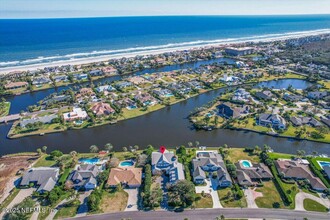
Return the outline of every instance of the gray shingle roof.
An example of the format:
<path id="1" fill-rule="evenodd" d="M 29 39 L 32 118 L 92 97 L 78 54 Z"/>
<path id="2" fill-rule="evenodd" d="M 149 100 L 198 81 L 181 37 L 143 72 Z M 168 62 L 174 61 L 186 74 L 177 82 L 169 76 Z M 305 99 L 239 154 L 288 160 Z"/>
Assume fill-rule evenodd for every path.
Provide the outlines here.
<path id="1" fill-rule="evenodd" d="M 40 167 L 38 168 L 32 168 L 27 171 L 23 176 L 20 185 L 25 186 L 29 185 L 32 182 L 34 182 L 39 186 L 37 191 L 41 191 L 43 190 L 48 191 L 52 190 L 56 183 L 58 179 L 59 172 L 59 168 Z"/>

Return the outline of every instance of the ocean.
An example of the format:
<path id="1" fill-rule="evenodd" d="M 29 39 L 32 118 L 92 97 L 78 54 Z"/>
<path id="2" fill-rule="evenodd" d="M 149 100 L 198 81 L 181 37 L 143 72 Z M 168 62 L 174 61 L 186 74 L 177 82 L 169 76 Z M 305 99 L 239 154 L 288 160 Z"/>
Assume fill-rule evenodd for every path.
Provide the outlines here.
<path id="1" fill-rule="evenodd" d="M 167 16 L 145 17 L 125 17 L 91 18 L 49 19 L 0 19 L 0 68 L 38 64 L 67 60 L 76 60 L 84 58 L 121 54 L 125 55 L 134 52 L 140 52 L 163 49 L 178 49 L 190 46 L 201 46 L 209 44 L 256 40 L 261 40 L 292 36 L 301 36 L 305 34 L 330 32 L 330 15 L 301 15 L 297 16 Z"/>

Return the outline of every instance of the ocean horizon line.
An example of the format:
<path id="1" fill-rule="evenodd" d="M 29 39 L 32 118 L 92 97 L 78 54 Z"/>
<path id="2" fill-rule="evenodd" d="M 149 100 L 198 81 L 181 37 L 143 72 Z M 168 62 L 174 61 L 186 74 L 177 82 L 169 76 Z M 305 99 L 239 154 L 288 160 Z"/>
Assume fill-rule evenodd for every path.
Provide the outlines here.
<path id="1" fill-rule="evenodd" d="M 159 14 L 151 15 L 125 15 L 93 16 L 88 16 L 68 17 L 20 17 L 16 18 L 12 17 L 0 17 L 0 20 L 45 20 L 66 19 L 87 19 L 114 18 L 133 18 L 154 17 L 289 17 L 310 16 L 330 16 L 330 13 L 310 14 L 304 14 L 298 13 L 296 14 L 233 14 L 223 15 L 209 14 L 211 15 L 205 14 L 198 14 L 194 15 L 192 14 L 182 15 L 178 14 L 158 15 Z"/>

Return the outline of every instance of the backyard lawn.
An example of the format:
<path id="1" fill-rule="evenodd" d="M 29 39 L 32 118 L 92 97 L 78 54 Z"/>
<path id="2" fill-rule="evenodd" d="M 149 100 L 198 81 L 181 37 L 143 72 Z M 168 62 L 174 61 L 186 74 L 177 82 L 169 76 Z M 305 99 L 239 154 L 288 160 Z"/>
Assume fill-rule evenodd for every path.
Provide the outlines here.
<path id="1" fill-rule="evenodd" d="M 50 167 L 55 165 L 56 163 L 57 162 L 53 160 L 50 155 L 44 154 L 46 155 L 42 155 L 35 164 L 34 167 Z"/>
<path id="2" fill-rule="evenodd" d="M 266 181 L 268 182 L 263 182 L 264 186 L 260 187 L 259 187 L 255 190 L 258 192 L 260 192 L 264 195 L 261 197 L 259 197 L 255 199 L 255 201 L 258 207 L 261 208 L 286 208 L 281 198 L 279 193 L 276 189 L 275 185 L 274 185 L 273 181 Z M 277 202 L 279 205 L 279 207 L 276 207 L 277 203 L 276 205 Z"/>
<path id="3" fill-rule="evenodd" d="M 326 207 L 319 203 L 313 200 L 309 199 L 305 199 L 303 202 L 304 206 L 304 209 L 308 211 L 324 212 L 328 212 L 328 209 Z"/>
<path id="4" fill-rule="evenodd" d="M 196 201 L 195 202 L 195 208 L 211 208 L 213 207 L 213 203 L 212 198 L 210 194 L 205 194 L 204 197 L 200 194 L 198 194 L 200 193 L 196 194 L 202 198 Z"/>
<path id="5" fill-rule="evenodd" d="M 101 208 L 102 212 L 107 213 L 123 211 L 126 208 L 128 199 L 128 194 L 124 191 L 117 191 L 113 193 L 104 190 L 103 192 L 101 204 Z"/>
<path id="6" fill-rule="evenodd" d="M 251 153 L 245 152 L 244 153 L 244 149 L 240 148 L 232 148 L 228 149 L 228 157 L 226 159 L 230 160 L 232 163 L 236 163 L 240 160 L 248 160 L 254 163 L 259 163 L 260 161 L 260 160 L 258 156 L 259 155 L 255 155 Z"/>

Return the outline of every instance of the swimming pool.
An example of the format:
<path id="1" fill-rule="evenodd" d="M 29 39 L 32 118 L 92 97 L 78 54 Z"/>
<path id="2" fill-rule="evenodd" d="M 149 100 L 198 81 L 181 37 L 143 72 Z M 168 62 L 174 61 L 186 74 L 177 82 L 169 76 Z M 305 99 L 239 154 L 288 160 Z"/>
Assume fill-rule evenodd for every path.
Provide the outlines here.
<path id="1" fill-rule="evenodd" d="M 322 168 L 326 166 L 329 166 L 330 168 L 330 162 L 324 161 L 317 161 Z"/>
<path id="2" fill-rule="evenodd" d="M 99 158 L 83 158 L 79 159 L 80 164 L 81 163 L 88 164 L 95 164 L 101 161 L 100 160 Z"/>
<path id="3" fill-rule="evenodd" d="M 132 166 L 135 164 L 131 161 L 122 161 L 120 164 L 120 166 L 125 167 Z"/>
<path id="4" fill-rule="evenodd" d="M 252 165 L 250 161 L 246 160 L 242 160 L 241 162 L 242 166 L 248 168 L 248 167 L 252 167 Z"/>

